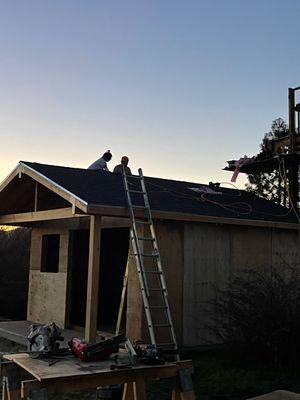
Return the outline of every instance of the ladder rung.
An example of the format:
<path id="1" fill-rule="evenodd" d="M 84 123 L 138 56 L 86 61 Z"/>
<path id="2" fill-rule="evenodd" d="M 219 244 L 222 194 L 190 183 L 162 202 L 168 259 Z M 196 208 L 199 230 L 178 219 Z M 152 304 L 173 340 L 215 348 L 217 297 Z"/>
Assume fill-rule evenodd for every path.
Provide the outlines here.
<path id="1" fill-rule="evenodd" d="M 162 292 L 166 291 L 166 289 L 160 288 L 148 288 L 149 291 L 158 291 Z"/>
<path id="2" fill-rule="evenodd" d="M 131 193 L 146 194 L 146 192 L 138 190 L 129 190 L 127 191 Z"/>
<path id="3" fill-rule="evenodd" d="M 142 178 L 138 175 L 131 175 L 126 177 L 128 177 L 130 179 L 132 178 L 142 180 Z"/>
<path id="4" fill-rule="evenodd" d="M 170 327 L 173 325 L 169 324 L 153 324 L 153 327 L 158 327 L 163 328 Z"/>
<path id="5" fill-rule="evenodd" d="M 166 309 L 169 307 L 165 306 L 149 306 L 149 309 Z"/>
<path id="6" fill-rule="evenodd" d="M 138 240 L 149 241 L 155 241 L 155 239 L 151 237 L 138 237 Z"/>
<path id="7" fill-rule="evenodd" d="M 140 253 L 141 256 L 143 257 L 147 257 L 152 258 L 150 257 L 154 258 L 158 258 L 159 256 L 159 255 L 148 253 L 150 254 L 146 253 Z M 130 255 L 137 256 L 140 254 L 139 253 L 133 253 Z"/>
<path id="8" fill-rule="evenodd" d="M 147 220 L 145 220 L 135 219 L 136 224 L 137 223 L 151 225 L 151 221 Z"/>
<path id="9" fill-rule="evenodd" d="M 135 209 L 147 210 L 147 207 L 145 206 L 132 205 L 132 208 Z"/>
<path id="10" fill-rule="evenodd" d="M 150 274 L 157 274 L 161 275 L 163 273 L 161 271 L 155 270 L 145 270 L 145 273 Z"/>

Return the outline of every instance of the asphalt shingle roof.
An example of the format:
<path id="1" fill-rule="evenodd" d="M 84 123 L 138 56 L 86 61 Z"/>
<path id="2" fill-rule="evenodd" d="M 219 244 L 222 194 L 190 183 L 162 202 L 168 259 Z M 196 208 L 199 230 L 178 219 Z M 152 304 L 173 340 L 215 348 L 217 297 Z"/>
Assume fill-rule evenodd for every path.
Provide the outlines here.
<path id="1" fill-rule="evenodd" d="M 145 178 L 151 209 L 156 210 L 217 217 L 296 223 L 298 222 L 294 212 L 283 207 L 242 190 L 221 187 L 215 190 L 221 194 L 209 194 L 201 191 L 207 189 L 209 185 L 149 177 Z M 109 172 L 49 165 L 22 161 L 26 165 L 48 178 L 88 203 L 106 206 L 127 206 L 122 176 Z M 129 178 L 130 186 L 134 189 L 138 189 L 138 180 Z M 141 204 L 138 193 L 134 201 Z"/>

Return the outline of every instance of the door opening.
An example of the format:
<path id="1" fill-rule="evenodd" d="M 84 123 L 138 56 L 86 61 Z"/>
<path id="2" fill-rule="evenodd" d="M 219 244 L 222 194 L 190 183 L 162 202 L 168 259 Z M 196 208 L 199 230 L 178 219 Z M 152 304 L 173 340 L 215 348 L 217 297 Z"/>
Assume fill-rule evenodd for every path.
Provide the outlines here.
<path id="1" fill-rule="evenodd" d="M 116 324 L 123 282 L 129 250 L 129 228 L 106 228 L 101 230 L 101 246 L 98 303 L 98 324 L 99 330 L 109 332 L 114 332 Z M 89 230 L 75 230 L 73 237 L 72 270 L 71 297 L 71 325 L 84 327 L 85 325 L 88 265 L 89 243 Z"/>

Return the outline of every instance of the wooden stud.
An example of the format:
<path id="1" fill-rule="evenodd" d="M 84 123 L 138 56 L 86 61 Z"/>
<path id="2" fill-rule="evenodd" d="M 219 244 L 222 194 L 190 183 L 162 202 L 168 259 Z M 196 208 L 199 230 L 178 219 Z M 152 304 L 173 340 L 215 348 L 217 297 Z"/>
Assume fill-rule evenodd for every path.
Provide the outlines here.
<path id="1" fill-rule="evenodd" d="M 117 321 L 115 333 L 115 335 L 119 335 L 122 319 L 127 290 L 128 283 L 129 263 L 129 257 L 131 256 L 128 256 L 125 273 L 123 279 L 123 285 L 122 290 L 120 303 Z"/>
<path id="2" fill-rule="evenodd" d="M 181 400 L 180 392 L 179 389 L 175 388 L 177 389 L 173 389 L 172 391 L 172 395 L 171 400 Z"/>
<path id="3" fill-rule="evenodd" d="M 18 366 L 13 363 L 9 363 L 5 365 L 4 365 L 2 373 L 5 378 L 3 381 L 4 382 L 3 393 L 3 399 L 10 400 L 19 400 L 21 397 L 21 379 L 20 370 L 19 366 Z"/>
<path id="4" fill-rule="evenodd" d="M 42 174 L 25 164 L 20 163 L 19 168 L 20 171 L 32 178 L 36 181 L 49 189 L 63 198 L 68 201 L 72 204 L 74 198 L 76 200 L 76 206 L 86 212 L 87 204 L 86 202 L 64 188 L 58 184 Z"/>
<path id="5" fill-rule="evenodd" d="M 136 381 L 133 386 L 134 390 L 134 400 L 146 400 L 146 386 L 145 381 L 144 379 L 140 379 Z"/>
<path id="6" fill-rule="evenodd" d="M 91 216 L 90 223 L 90 233 L 89 252 L 88 273 L 87 294 L 86 315 L 85 338 L 88 343 L 95 341 L 97 334 L 97 322 L 98 302 L 99 280 L 100 256 L 101 225 L 101 216 Z"/>
<path id="7" fill-rule="evenodd" d="M 125 383 L 124 386 L 122 400 L 134 400 L 134 391 L 133 382 L 127 382 L 129 383 Z"/>
<path id="8" fill-rule="evenodd" d="M 35 182 L 35 186 L 34 201 L 34 212 L 37 212 L 38 208 L 38 182 Z"/>

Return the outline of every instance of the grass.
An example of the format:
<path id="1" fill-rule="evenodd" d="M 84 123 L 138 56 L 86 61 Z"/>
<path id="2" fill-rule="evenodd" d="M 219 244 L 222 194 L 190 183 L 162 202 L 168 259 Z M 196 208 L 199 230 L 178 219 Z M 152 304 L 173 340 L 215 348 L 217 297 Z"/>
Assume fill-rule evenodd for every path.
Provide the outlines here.
<path id="1" fill-rule="evenodd" d="M 195 371 L 194 376 L 194 384 L 198 399 L 213 400 L 224 400 L 228 399 L 235 400 L 241 400 L 271 392 L 279 389 L 300 392 L 300 369 L 273 368 L 269 366 L 259 365 L 245 361 L 241 362 L 236 360 L 227 353 L 221 350 L 208 351 L 194 355 L 193 359 Z"/>
<path id="2" fill-rule="evenodd" d="M 261 365 L 257 365 L 245 361 L 239 362 L 222 350 L 212 350 L 185 356 L 185 359 L 192 359 L 194 364 L 194 374 L 193 378 L 197 400 L 242 400 L 270 392 L 278 389 L 296 392 L 300 392 L 300 369 L 273 368 Z M 147 385 L 147 395 L 149 400 L 168 400 L 174 383 L 172 379 L 157 381 L 152 382 Z M 66 400 L 71 398 L 77 400 L 81 399 L 88 400 L 95 399 L 95 390 L 88 390 L 90 391 L 70 392 L 59 395 L 52 395 L 48 397 L 52 399 Z M 21 346 L 0 338 L 0 352 L 17 352 L 25 349 Z"/>
<path id="3" fill-rule="evenodd" d="M 197 400 L 242 400 L 257 396 L 277 390 L 286 390 L 294 392 L 300 392 L 300 369 L 274 368 L 262 365 L 251 363 L 238 361 L 221 350 L 211 350 L 191 355 L 187 355 L 184 359 L 193 359 L 194 371 L 193 379 Z M 170 399 L 170 393 L 173 382 L 163 381 L 152 383 L 149 387 L 149 399 L 153 400 L 157 399 L 164 400 Z"/>

